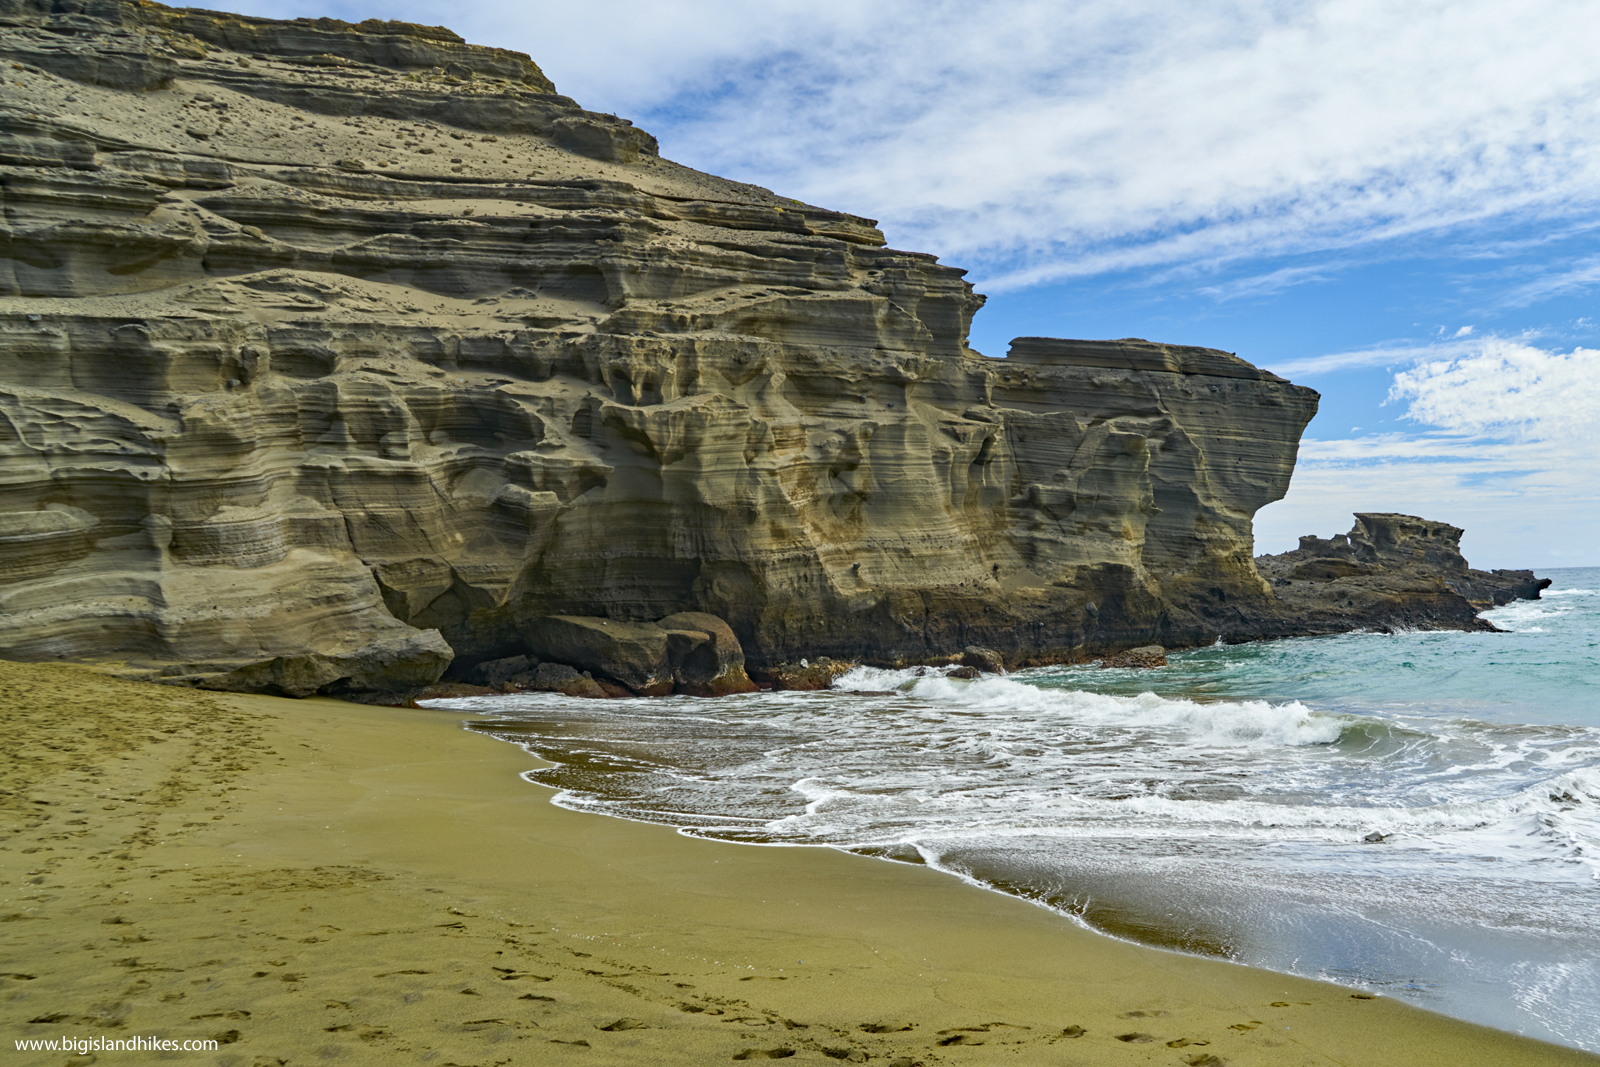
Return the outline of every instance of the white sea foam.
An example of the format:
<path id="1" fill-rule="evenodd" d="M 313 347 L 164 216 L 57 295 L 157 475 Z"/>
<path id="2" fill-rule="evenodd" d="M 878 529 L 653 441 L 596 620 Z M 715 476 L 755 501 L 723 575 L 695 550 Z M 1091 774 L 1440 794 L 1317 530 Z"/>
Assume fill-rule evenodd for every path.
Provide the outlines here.
<path id="1" fill-rule="evenodd" d="M 1164 698 L 1148 692 L 1130 698 L 1073 690 L 1042 688 L 1003 676 L 987 675 L 968 681 L 918 669 L 898 670 L 858 667 L 836 679 L 834 687 L 840 690 L 894 690 L 922 700 L 974 711 L 1001 711 L 1032 723 L 1078 724 L 1123 729 L 1151 729 L 1181 734 L 1191 743 L 1214 746 L 1327 744 L 1338 740 L 1349 721 L 1347 717 L 1318 713 L 1298 702 L 1275 704 L 1263 701 L 1221 701 L 1209 703 Z"/>
<path id="2" fill-rule="evenodd" d="M 1482 616 L 1501 628 L 1514 631 L 1526 631 L 1530 625 L 1580 610 L 1585 606 L 1582 602 L 1564 602 L 1552 604 L 1541 601 L 1519 601 L 1484 612 Z"/>

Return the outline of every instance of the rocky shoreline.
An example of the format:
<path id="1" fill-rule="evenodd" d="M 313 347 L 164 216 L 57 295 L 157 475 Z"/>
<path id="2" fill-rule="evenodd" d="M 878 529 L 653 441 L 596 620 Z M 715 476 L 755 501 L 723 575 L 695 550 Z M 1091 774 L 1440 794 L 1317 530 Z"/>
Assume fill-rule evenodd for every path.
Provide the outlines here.
<path id="1" fill-rule="evenodd" d="M 357 701 L 406 705 L 423 699 L 522 692 L 555 692 L 570 696 L 607 698 L 678 695 L 715 696 L 763 690 L 819 690 L 860 662 L 875 666 L 925 666 L 959 679 L 1006 672 L 1005 658 L 994 650 L 975 646 L 914 661 L 813 660 L 750 667 L 736 636 L 724 621 L 705 613 L 682 613 L 647 625 L 596 618 L 556 617 L 534 621 L 521 654 L 448 671 L 444 680 L 427 686 L 352 695 Z M 1478 612 L 1519 599 L 1536 599 L 1552 582 L 1525 570 L 1484 571 L 1471 568 L 1459 551 L 1460 528 L 1398 513 L 1359 513 L 1351 532 L 1326 539 L 1306 535 L 1294 552 L 1256 557 L 1255 564 L 1274 589 L 1270 609 L 1241 617 L 1244 625 L 1218 638 L 1234 643 L 1250 640 L 1403 629 L 1496 630 Z M 1093 651 L 1063 663 L 1096 661 L 1109 668 L 1142 669 L 1166 666 L 1168 647 L 1153 644 Z"/>
<path id="2" fill-rule="evenodd" d="M 947 663 L 970 647 L 990 648 L 1011 667 L 1081 661 L 1154 644 L 1168 648 L 1382 626 L 1482 627 L 1474 605 L 1537 591 L 1533 577 L 1469 571 L 1442 523 L 1390 524 L 1253 562 L 1252 516 L 1285 493 L 1317 394 L 1219 350 L 1147 341 L 1017 338 L 1003 360 L 970 349 L 967 326 L 983 301 L 957 269 L 886 245 L 874 222 L 669 163 L 648 133 L 559 95 L 529 57 L 404 22 L 264 19 L 122 1 L 0 0 L 0 185 L 8 208 L 0 264 L 0 658 L 91 663 L 128 677 L 240 692 L 358 696 L 485 681 L 648 694 L 811 684 L 830 662 Z M 597 650 L 609 628 L 645 649 L 628 667 Z M 1402 561 L 1384 531 L 1435 548 Z"/>

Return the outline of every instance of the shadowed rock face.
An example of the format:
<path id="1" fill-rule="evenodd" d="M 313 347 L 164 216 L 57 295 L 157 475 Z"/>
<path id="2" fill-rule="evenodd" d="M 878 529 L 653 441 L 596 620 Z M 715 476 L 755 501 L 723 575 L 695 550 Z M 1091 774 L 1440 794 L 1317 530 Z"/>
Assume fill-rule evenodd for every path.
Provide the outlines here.
<path id="1" fill-rule="evenodd" d="M 1253 512 L 1283 494 L 1317 396 L 1221 351 L 1141 342 L 1020 338 L 1004 361 L 973 353 L 965 336 L 981 300 L 957 271 L 926 255 L 887 249 L 874 223 L 670 164 L 641 130 L 558 97 L 525 55 L 468 45 L 446 31 L 392 23 L 280 22 L 110 0 L 0 0 L 0 99 L 0 631 L 0 657 L 104 661 L 132 674 L 200 684 L 294 692 L 428 684 L 445 668 L 526 653 L 529 620 L 557 614 L 642 622 L 689 610 L 726 619 L 753 666 L 823 656 L 891 662 L 986 646 L 1017 667 L 1158 641 L 1168 647 L 1254 633 L 1273 598 L 1251 561 Z"/>

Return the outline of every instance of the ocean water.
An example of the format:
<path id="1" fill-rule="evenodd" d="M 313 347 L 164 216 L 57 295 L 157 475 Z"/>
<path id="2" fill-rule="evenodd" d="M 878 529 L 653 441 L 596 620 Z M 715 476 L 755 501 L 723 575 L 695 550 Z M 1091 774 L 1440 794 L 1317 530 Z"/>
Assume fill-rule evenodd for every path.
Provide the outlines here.
<path id="1" fill-rule="evenodd" d="M 1600 1051 L 1600 568 L 1557 570 L 1543 600 L 1514 602 L 1487 615 L 1509 634 L 1365 633 L 1184 651 L 1156 671 L 1049 668 L 966 681 L 924 671 L 853 670 L 828 693 L 763 693 L 717 700 L 587 701 L 537 693 L 436 703 L 479 713 L 468 725 L 521 745 L 556 765 L 527 775 L 568 808 L 676 826 L 686 834 L 752 844 L 829 846 L 930 866 L 994 890 L 1018 894 L 1112 936 L 1374 990 L 1465 1019 L 1581 1048 Z"/>

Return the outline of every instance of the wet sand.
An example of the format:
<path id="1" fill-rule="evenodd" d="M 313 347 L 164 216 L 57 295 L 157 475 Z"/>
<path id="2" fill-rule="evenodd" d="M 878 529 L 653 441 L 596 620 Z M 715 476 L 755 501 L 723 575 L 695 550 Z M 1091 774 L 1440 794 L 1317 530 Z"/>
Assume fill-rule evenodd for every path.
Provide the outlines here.
<path id="1" fill-rule="evenodd" d="M 0 663 L 0 820 L 0 1037 L 9 1063 L 87 1063 L 89 1058 L 9 1051 L 14 1037 L 100 1036 L 218 1037 L 220 1052 L 100 1054 L 103 1062 L 192 1062 L 255 1067 L 313 1062 L 458 1064 L 699 1064 L 781 1057 L 799 1063 L 1289 1065 L 1598 1064 L 1600 1057 L 1517 1038 L 1334 986 L 1133 946 L 1090 934 L 1040 909 L 918 868 L 817 849 L 756 848 L 688 840 L 667 829 L 563 811 L 517 775 L 535 762 L 515 747 L 460 729 L 461 713 L 201 693 L 116 680 L 78 668 Z"/>

